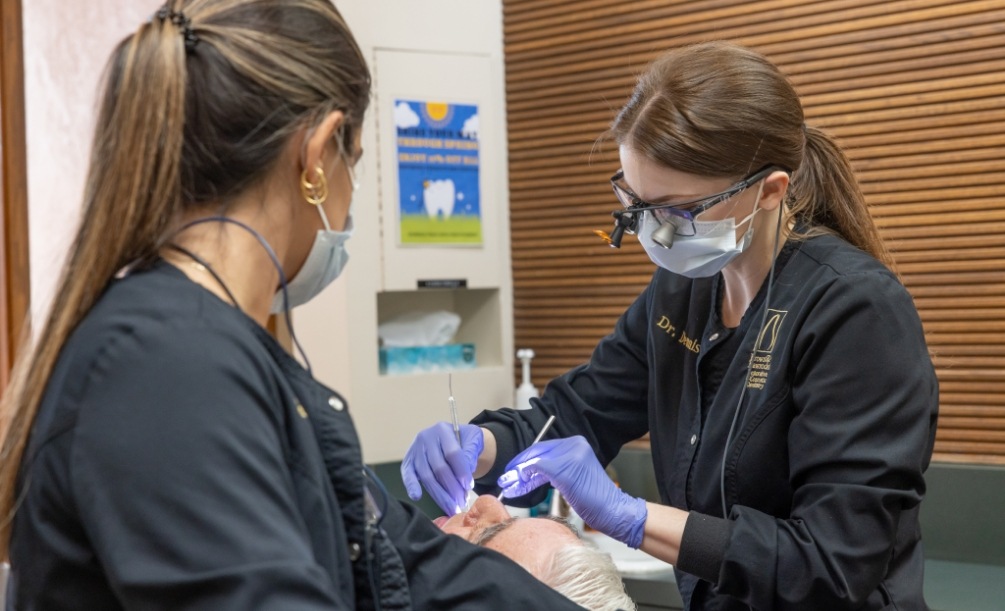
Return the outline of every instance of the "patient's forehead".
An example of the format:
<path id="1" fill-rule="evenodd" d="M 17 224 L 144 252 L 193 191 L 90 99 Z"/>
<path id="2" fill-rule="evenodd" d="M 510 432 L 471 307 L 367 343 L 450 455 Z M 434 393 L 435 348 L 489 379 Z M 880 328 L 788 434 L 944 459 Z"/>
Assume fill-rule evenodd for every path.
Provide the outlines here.
<path id="1" fill-rule="evenodd" d="M 500 552 L 515 561 L 536 576 L 541 577 L 555 552 L 566 546 L 582 544 L 577 534 L 566 524 L 546 518 L 517 518 L 495 527 L 499 529 L 486 538 L 484 534 L 480 537 L 476 536 L 475 542 L 487 548 Z"/>
<path id="2" fill-rule="evenodd" d="M 562 519 L 545 516 L 530 518 L 509 518 L 481 529 L 477 529 L 470 534 L 469 540 L 480 545 L 484 545 L 492 539 L 505 533 L 507 537 L 526 537 L 557 536 L 565 538 L 569 535 L 574 539 L 580 539 L 579 532 L 566 521 Z"/>
<path id="3" fill-rule="evenodd" d="M 543 538 L 557 538 L 567 542 L 580 540 L 577 534 L 567 525 L 560 522 L 544 518 L 516 518 L 511 522 L 509 528 L 499 535 L 507 535 L 510 539 L 518 538 L 528 540 L 539 540 Z"/>
<path id="4" fill-rule="evenodd" d="M 453 516 L 437 518 L 434 523 L 446 532 L 462 537 L 471 542 L 502 553 L 539 578 L 543 577 L 550 561 L 556 551 L 569 545 L 582 545 L 579 534 L 564 521 L 544 517 L 530 518 L 512 518 L 503 504 L 496 498 L 490 495 L 481 495 L 469 510 Z"/>
<path id="5" fill-rule="evenodd" d="M 479 545 L 485 545 L 491 540 L 504 534 L 506 539 L 535 539 L 541 537 L 559 537 L 566 540 L 570 538 L 578 540 L 580 536 L 579 532 L 564 519 L 550 516 L 542 516 L 534 518 L 512 518 L 506 507 L 494 497 L 482 495 L 464 516 L 459 516 L 462 524 L 458 529 L 463 531 L 464 523 L 472 528 L 462 536 Z M 445 526 L 445 530 L 453 530 L 449 527 Z"/>

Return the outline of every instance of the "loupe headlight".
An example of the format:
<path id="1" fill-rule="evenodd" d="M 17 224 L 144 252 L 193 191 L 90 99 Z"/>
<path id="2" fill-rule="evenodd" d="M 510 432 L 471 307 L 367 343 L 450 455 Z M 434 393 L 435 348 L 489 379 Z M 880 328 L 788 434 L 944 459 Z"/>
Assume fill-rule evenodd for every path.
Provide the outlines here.
<path id="1" fill-rule="evenodd" d="M 627 209 L 611 212 L 615 219 L 615 226 L 610 235 L 608 235 L 599 229 L 595 233 L 609 244 L 613 248 L 620 248 L 623 237 L 626 232 L 633 234 L 636 232 L 639 223 L 637 218 L 638 212 Z"/>

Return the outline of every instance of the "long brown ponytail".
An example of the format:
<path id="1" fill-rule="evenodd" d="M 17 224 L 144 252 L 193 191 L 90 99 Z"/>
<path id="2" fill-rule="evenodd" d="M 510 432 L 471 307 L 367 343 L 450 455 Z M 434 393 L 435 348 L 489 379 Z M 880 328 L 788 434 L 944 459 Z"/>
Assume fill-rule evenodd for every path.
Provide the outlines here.
<path id="1" fill-rule="evenodd" d="M 882 240 L 867 207 L 865 200 L 847 157 L 835 141 L 826 132 L 807 125 L 805 129 L 806 142 L 802 163 L 793 176 L 788 192 L 789 213 L 804 227 L 801 233 L 806 237 L 825 231 L 837 233 L 850 243 L 871 254 L 893 270 L 895 266 L 893 259 Z"/>
<path id="2" fill-rule="evenodd" d="M 184 44 L 172 23 L 148 22 L 116 48 L 106 74 L 106 88 L 98 118 L 85 193 L 82 220 L 61 277 L 52 307 L 31 357 L 19 359 L 3 400 L 4 434 L 0 460 L 0 516 L 4 517 L 0 531 L 0 552 L 6 557 L 11 515 L 15 506 L 14 483 L 32 423 L 48 377 L 68 336 L 89 311 L 116 270 L 142 255 L 149 255 L 178 204 L 180 192 L 179 163 L 182 141 L 180 126 L 184 117 Z"/>
<path id="3" fill-rule="evenodd" d="M 253 183 L 276 160 L 289 136 L 300 126 L 336 108 L 345 111 L 349 131 L 359 127 L 370 96 L 370 75 L 360 50 L 342 18 L 328 0 L 169 0 L 162 13 L 166 18 L 155 16 L 117 46 L 108 65 L 86 183 L 82 220 L 58 285 L 57 294 L 34 349 L 23 348 L 0 407 L 0 558 L 7 558 L 12 515 L 16 509 L 16 481 L 38 407 L 63 345 L 120 269 L 153 260 L 183 206 L 224 201 Z M 190 25 L 169 16 L 183 13 Z"/>

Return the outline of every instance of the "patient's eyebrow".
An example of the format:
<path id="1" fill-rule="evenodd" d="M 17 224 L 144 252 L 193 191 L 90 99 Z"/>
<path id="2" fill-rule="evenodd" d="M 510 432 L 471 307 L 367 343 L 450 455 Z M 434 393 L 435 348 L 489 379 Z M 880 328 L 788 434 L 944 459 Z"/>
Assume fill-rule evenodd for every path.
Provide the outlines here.
<path id="1" fill-rule="evenodd" d="M 510 519 L 490 526 L 482 530 L 475 538 L 472 542 L 476 545 L 481 546 L 485 545 L 494 537 L 511 526 L 515 521 L 514 517 Z"/>
<path id="2" fill-rule="evenodd" d="M 571 531 L 576 537 L 581 539 L 582 537 L 581 533 L 578 528 L 574 525 L 565 517 L 547 515 L 545 516 L 539 516 L 537 517 L 548 519 L 563 525 Z"/>
<path id="3" fill-rule="evenodd" d="M 500 533 L 507 529 L 515 523 L 516 518 L 510 518 L 510 519 L 493 525 L 486 528 L 479 532 L 472 542 L 476 545 L 483 546 Z M 575 535 L 577 539 L 581 539 L 581 533 L 568 519 L 556 516 L 537 516 L 537 519 L 547 519 L 558 523 L 566 527 Z"/>

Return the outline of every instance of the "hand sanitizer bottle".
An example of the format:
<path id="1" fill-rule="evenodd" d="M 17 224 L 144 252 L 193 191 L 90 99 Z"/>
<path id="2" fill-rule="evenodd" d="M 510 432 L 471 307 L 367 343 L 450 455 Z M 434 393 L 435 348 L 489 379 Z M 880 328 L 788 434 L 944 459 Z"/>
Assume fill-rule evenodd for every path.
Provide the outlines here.
<path id="1" fill-rule="evenodd" d="M 530 374 L 530 360 L 534 357 L 534 353 L 532 349 L 521 349 L 516 352 L 516 356 L 522 361 L 522 381 L 515 391 L 514 403 L 513 407 L 516 409 L 531 409 L 530 398 L 539 396 L 538 389 L 532 385 Z M 512 517 L 530 517 L 535 515 L 535 508 L 520 508 L 507 505 L 507 509 Z"/>
<path id="2" fill-rule="evenodd" d="M 533 349 L 521 349 L 516 352 L 517 357 L 522 361 L 522 381 L 515 391 L 514 409 L 531 409 L 530 398 L 539 396 L 538 389 L 531 383 L 530 362 L 535 355 Z"/>

